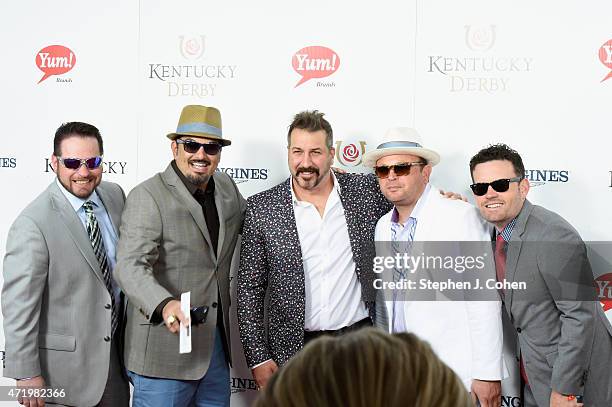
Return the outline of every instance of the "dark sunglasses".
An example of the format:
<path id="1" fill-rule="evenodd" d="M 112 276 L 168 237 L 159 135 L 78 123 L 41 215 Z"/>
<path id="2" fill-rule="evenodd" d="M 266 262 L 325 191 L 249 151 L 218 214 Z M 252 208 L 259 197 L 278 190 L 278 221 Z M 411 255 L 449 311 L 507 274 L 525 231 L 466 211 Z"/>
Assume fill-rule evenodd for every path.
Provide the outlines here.
<path id="1" fill-rule="evenodd" d="M 65 158 L 57 157 L 58 159 L 66 168 L 74 170 L 79 169 L 81 165 L 85 165 L 89 170 L 97 169 L 102 163 L 102 157 L 97 155 L 96 157 L 86 158 L 88 159 L 69 158 Z"/>
<path id="2" fill-rule="evenodd" d="M 387 166 L 375 166 L 374 170 L 377 177 L 383 179 L 388 177 L 392 168 L 396 176 L 404 176 L 409 174 L 412 166 L 426 165 L 426 162 L 409 162 L 407 163 L 401 163 L 393 165 Z"/>
<path id="3" fill-rule="evenodd" d="M 490 185 L 496 192 L 506 192 L 509 188 L 511 182 L 519 182 L 524 178 L 520 176 L 508 179 L 499 179 L 494 181 L 490 183 L 475 183 L 470 185 L 470 187 L 476 196 L 482 196 L 486 194 Z"/>
<path id="4" fill-rule="evenodd" d="M 219 143 L 199 143 L 192 140 L 180 140 L 176 140 L 176 144 L 183 144 L 185 152 L 190 154 L 194 154 L 198 152 L 200 148 L 204 147 L 204 152 L 208 155 L 216 155 L 221 151 L 222 147 Z"/>

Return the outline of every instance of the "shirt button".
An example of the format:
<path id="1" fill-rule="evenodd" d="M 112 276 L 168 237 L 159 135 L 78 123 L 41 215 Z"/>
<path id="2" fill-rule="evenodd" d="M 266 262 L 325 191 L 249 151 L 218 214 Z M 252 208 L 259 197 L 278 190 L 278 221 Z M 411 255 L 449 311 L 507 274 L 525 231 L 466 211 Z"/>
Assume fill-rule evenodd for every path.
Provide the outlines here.
<path id="1" fill-rule="evenodd" d="M 107 309 L 111 309 L 111 304 L 106 304 L 104 308 Z"/>
<path id="2" fill-rule="evenodd" d="M 109 336 L 105 336 L 104 339 L 105 342 L 109 342 L 110 341 L 110 337 Z"/>
<path id="3" fill-rule="evenodd" d="M 518 333 L 521 333 L 522 331 L 523 330 L 519 327 L 516 329 Z"/>
<path id="4" fill-rule="evenodd" d="M 217 307 L 217 303 L 215 302 L 213 302 L 212 305 L 213 308 L 216 308 Z"/>

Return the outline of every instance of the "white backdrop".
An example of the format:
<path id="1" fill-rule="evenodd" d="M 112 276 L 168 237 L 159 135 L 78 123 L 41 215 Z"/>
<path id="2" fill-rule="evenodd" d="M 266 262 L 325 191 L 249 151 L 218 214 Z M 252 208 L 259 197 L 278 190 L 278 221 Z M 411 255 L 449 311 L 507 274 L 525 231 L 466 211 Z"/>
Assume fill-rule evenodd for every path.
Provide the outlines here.
<path id="1" fill-rule="evenodd" d="M 338 151 L 336 165 L 352 171 L 367 171 L 359 165 L 363 152 L 373 147 L 386 128 L 399 125 L 416 126 L 428 146 L 441 152 L 442 161 L 433 174 L 434 184 L 470 196 L 468 160 L 477 150 L 490 143 L 504 141 L 522 153 L 533 187 L 529 199 L 560 213 L 576 227 L 586 241 L 609 241 L 611 237 L 612 167 L 608 158 L 612 80 L 603 80 L 612 70 L 612 36 L 609 22 L 612 6 L 609 1 L 576 2 L 544 0 L 533 2 L 423 0 L 364 2 L 310 2 L 110 1 L 102 3 L 60 0 L 52 2 L 6 2 L 0 6 L 0 43 L 3 53 L 0 74 L 4 90 L 0 96 L 0 110 L 5 133 L 0 139 L 0 180 L 3 192 L 0 207 L 0 259 L 4 256 L 8 228 L 19 212 L 54 178 L 47 165 L 55 129 L 64 121 L 86 121 L 99 127 L 105 139 L 105 179 L 120 183 L 126 191 L 165 167 L 172 157 L 165 134 L 175 129 L 181 107 L 187 104 L 215 105 L 222 111 L 224 135 L 234 143 L 223 152 L 220 168 L 234 177 L 245 197 L 275 185 L 287 176 L 285 141 L 286 129 L 294 113 L 304 109 L 320 109 L 333 125 Z M 248 405 L 255 387 L 241 357 L 232 375 L 232 405 Z M 505 383 L 505 405 L 515 405 L 515 383 Z M 597 274 L 610 273 L 609 262 L 601 261 Z M 597 253 L 608 261 L 612 254 L 601 248 Z M 46 73 L 58 73 L 40 81 Z"/>

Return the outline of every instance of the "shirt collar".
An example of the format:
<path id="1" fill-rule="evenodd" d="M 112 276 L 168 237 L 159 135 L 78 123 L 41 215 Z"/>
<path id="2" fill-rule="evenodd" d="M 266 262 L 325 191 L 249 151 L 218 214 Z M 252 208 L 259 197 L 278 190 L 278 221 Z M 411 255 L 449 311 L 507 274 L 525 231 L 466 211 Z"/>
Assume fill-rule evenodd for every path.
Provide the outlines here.
<path id="1" fill-rule="evenodd" d="M 411 218 L 417 220 L 425 204 L 428 195 L 431 189 L 431 187 L 428 182 L 423 192 L 419 198 L 417 202 L 410 215 Z M 393 223 L 398 223 L 399 218 L 399 214 L 396 208 L 394 207 L 392 212 L 391 221 Z"/>
<path id="2" fill-rule="evenodd" d="M 78 197 L 69 192 L 61 183 L 57 177 L 56 179 L 56 183 L 62 193 L 67 199 L 75 211 L 76 212 L 82 207 L 84 203 L 88 201 L 92 201 L 98 208 L 103 206 L 100 198 L 95 190 L 93 192 L 88 198 L 84 199 Z"/>
<path id="3" fill-rule="evenodd" d="M 298 200 L 293 185 L 293 175 L 292 177 L 291 175 L 289 184 L 292 198 L 293 205 L 296 206 L 304 206 L 311 205 L 310 203 L 303 201 Z M 340 190 L 338 182 L 333 170 L 330 170 L 333 184 L 332 194 L 336 193 L 339 197 L 340 191 Z"/>
<path id="4" fill-rule="evenodd" d="M 518 216 L 517 218 L 516 216 L 512 221 L 505 226 L 502 231 L 498 231 L 496 227 L 496 236 L 501 235 L 505 242 L 509 242 L 513 231 L 516 225 Z"/>

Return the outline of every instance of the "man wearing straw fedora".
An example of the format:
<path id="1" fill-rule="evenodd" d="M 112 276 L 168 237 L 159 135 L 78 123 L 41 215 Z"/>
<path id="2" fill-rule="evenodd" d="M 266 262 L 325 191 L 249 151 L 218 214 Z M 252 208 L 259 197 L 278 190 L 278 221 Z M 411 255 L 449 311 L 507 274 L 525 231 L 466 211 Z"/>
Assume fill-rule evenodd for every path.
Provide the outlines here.
<path id="1" fill-rule="evenodd" d="M 135 187 L 128 196 L 121 226 L 121 237 L 118 245 L 116 279 L 128 297 L 125 349 L 126 368 L 134 386 L 133 406 L 228 406 L 230 394 L 228 361 L 231 364 L 229 317 L 229 281 L 230 265 L 245 210 L 245 202 L 231 178 L 222 172 L 215 171 L 219 163 L 222 149 L 232 143 L 222 135 L 220 111 L 213 107 L 191 105 L 183 108 L 176 132 L 168 134 L 174 159 L 165 170 Z M 179 354 L 179 323 L 191 324 L 192 352 Z M 180 295 L 186 292 L 191 292 L 191 311 L 189 315 L 180 311 Z"/>
<path id="2" fill-rule="evenodd" d="M 387 268 L 384 280 L 396 282 L 386 290 L 377 285 L 376 324 L 389 332 L 412 332 L 430 343 L 437 355 L 456 372 L 472 395 L 483 406 L 496 407 L 500 405 L 501 380 L 504 373 L 502 358 L 502 329 L 499 297 L 495 290 L 480 297 L 488 301 L 466 301 L 465 285 L 455 285 L 459 290 L 444 296 L 422 297 L 418 289 L 424 287 L 421 278 L 438 282 L 449 278 L 451 282 L 463 282 L 472 270 L 455 269 L 448 271 L 430 265 L 409 271 L 399 263 Z M 373 167 L 383 194 L 395 207 L 379 220 L 376 227 L 377 257 L 383 254 L 396 255 L 405 253 L 415 258 L 420 255 L 443 254 L 458 262 L 466 253 L 483 254 L 483 258 L 491 259 L 488 229 L 473 206 L 460 200 L 452 200 L 442 197 L 429 182 L 432 169 L 440 160 L 439 153 L 423 147 L 418 134 L 414 129 L 401 127 L 388 130 L 377 148 L 366 153 L 363 158 L 365 166 Z M 419 284 L 417 289 L 397 290 L 398 284 L 411 278 Z M 489 269 L 477 270 L 479 277 L 493 268 L 491 263 Z"/>

